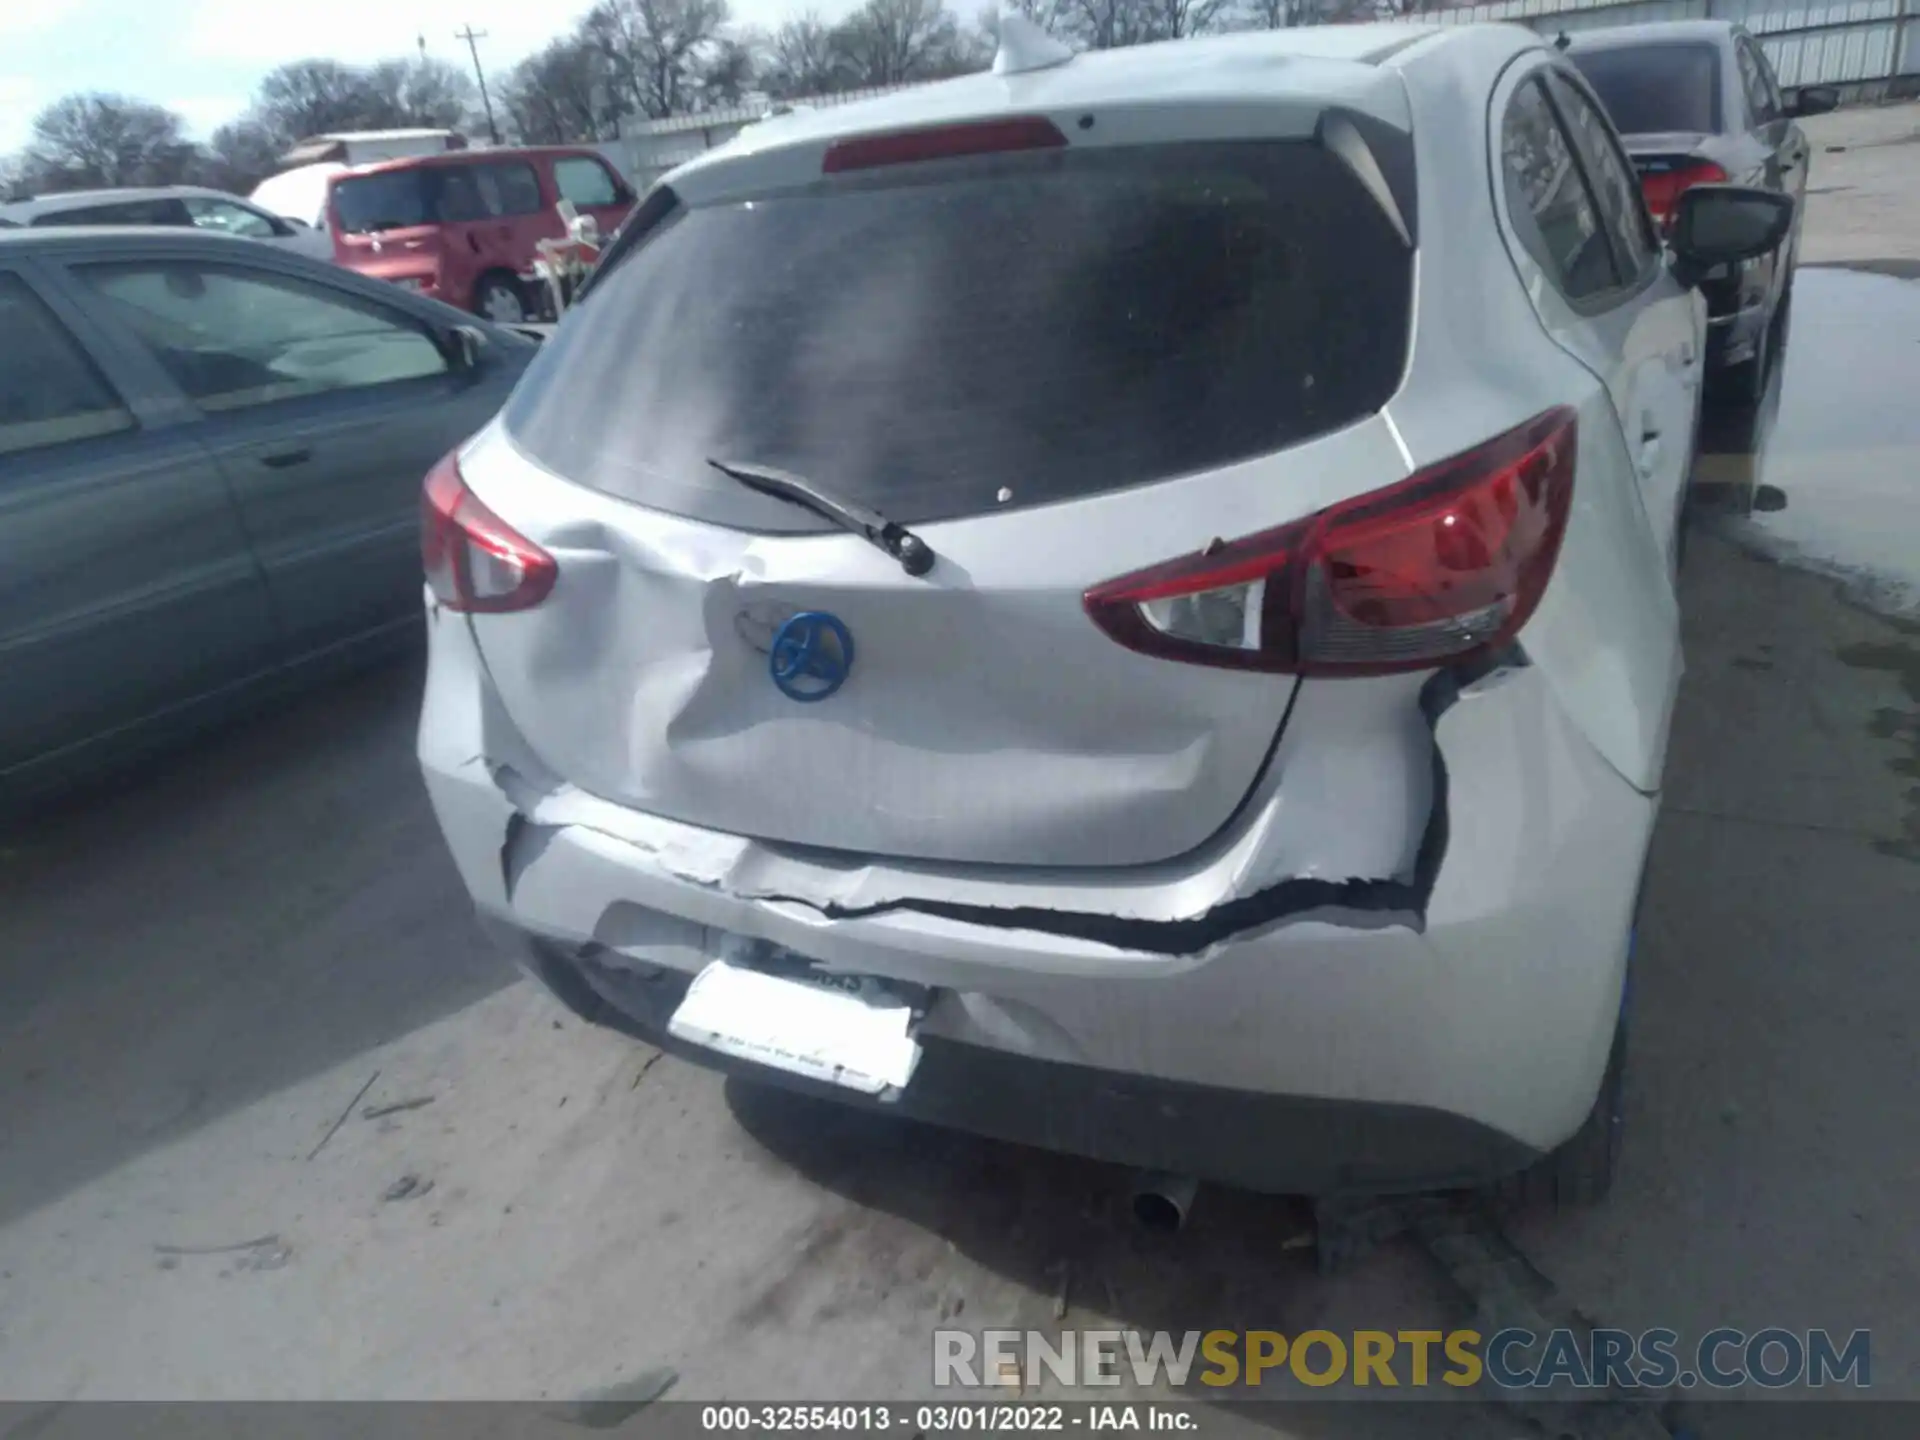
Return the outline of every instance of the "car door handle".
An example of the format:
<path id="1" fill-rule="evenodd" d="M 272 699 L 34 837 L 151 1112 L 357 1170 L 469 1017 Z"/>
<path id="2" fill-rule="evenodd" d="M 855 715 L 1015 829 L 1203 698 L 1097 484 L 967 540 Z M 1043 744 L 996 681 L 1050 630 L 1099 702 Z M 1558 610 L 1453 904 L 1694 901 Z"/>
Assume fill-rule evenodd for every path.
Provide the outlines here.
<path id="1" fill-rule="evenodd" d="M 307 463 L 312 457 L 311 448 L 299 447 L 292 449 L 266 454 L 259 457 L 260 464 L 272 469 L 286 469 Z"/>

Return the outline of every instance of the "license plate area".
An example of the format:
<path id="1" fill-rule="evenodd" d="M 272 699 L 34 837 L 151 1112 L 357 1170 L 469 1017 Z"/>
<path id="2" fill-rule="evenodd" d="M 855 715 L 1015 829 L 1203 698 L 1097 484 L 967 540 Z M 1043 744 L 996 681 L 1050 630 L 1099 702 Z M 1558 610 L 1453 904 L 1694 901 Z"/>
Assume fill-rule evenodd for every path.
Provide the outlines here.
<path id="1" fill-rule="evenodd" d="M 739 1058 L 881 1098 L 890 1098 L 907 1086 L 922 1052 L 911 1032 L 924 1012 L 924 993 L 871 977 L 827 973 L 794 956 L 761 957 L 751 966 L 728 959 L 715 959 L 697 974 L 669 1022 L 669 1032 L 678 1039 Z"/>

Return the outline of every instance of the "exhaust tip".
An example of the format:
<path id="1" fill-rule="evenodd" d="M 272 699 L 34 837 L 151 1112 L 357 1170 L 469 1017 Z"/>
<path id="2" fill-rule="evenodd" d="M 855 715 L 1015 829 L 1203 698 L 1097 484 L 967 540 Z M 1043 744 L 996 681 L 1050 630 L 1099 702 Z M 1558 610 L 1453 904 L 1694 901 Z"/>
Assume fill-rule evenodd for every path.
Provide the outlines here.
<path id="1" fill-rule="evenodd" d="M 1198 1182 L 1193 1177 L 1151 1172 L 1138 1178 L 1132 1189 L 1132 1208 L 1135 1219 L 1146 1230 L 1162 1234 L 1174 1234 L 1183 1228 L 1197 1194 Z"/>

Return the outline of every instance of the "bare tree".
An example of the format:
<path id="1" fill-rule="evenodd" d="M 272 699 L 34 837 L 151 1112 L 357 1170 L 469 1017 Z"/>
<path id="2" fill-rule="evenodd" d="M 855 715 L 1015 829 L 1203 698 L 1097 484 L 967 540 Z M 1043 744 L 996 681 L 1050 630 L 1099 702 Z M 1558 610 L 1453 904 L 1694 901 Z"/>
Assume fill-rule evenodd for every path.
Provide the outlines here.
<path id="1" fill-rule="evenodd" d="M 183 119 L 163 107 L 113 94 L 85 94 L 66 96 L 43 109 L 35 119 L 22 165 L 27 181 L 40 189 L 64 189 L 177 183 L 193 174 L 199 153 L 186 138 Z"/>
<path id="2" fill-rule="evenodd" d="M 728 14 L 725 0 L 603 0 L 584 21 L 583 34 L 605 55 L 637 111 L 654 119 L 687 112 L 699 97 L 699 70 L 715 49 Z"/>
<path id="3" fill-rule="evenodd" d="M 1070 0 L 1061 24 L 1068 34 L 1090 49 L 1108 49 L 1143 43 L 1163 37 L 1158 33 L 1152 0 Z"/>
<path id="4" fill-rule="evenodd" d="M 1248 28 L 1271 29 L 1290 28 L 1310 22 L 1313 14 L 1314 0 L 1244 0 L 1240 14 L 1242 21 Z"/>
<path id="5" fill-rule="evenodd" d="M 970 68 L 971 50 L 964 44 L 956 17 L 938 0 L 870 0 L 833 30 L 833 42 L 855 86 L 878 86 L 953 75 Z"/>
<path id="6" fill-rule="evenodd" d="M 769 92 L 782 98 L 833 92 L 847 87 L 846 66 L 835 42 L 835 31 L 814 12 L 807 12 L 782 24 L 766 41 L 762 80 Z"/>
<path id="7" fill-rule="evenodd" d="M 454 128 L 468 122 L 476 95 L 474 83 L 461 68 L 437 59 L 422 57 L 416 60 L 390 60 L 377 63 L 366 72 L 368 128 L 413 126 Z"/>
<path id="8" fill-rule="evenodd" d="M 1227 0 L 1143 0 L 1143 7 L 1149 16 L 1155 39 L 1176 39 L 1206 33 L 1214 29 L 1222 16 Z"/>
<path id="9" fill-rule="evenodd" d="M 374 101 L 365 74 L 356 68 L 331 59 L 311 58 L 284 64 L 268 74 L 256 90 L 255 114 L 274 133 L 288 143 L 311 135 L 368 127 L 367 118 Z"/>
<path id="10" fill-rule="evenodd" d="M 696 80 L 700 108 L 720 108 L 740 105 L 754 87 L 757 67 L 753 50 L 747 41 L 736 37 L 724 37 L 715 41 L 711 52 L 699 65 Z"/>
<path id="11" fill-rule="evenodd" d="M 256 117 L 248 116 L 221 126 L 214 132 L 203 160 L 202 178 L 208 185 L 235 193 L 245 194 L 278 168 L 279 157 L 286 148 L 283 139 Z"/>
<path id="12" fill-rule="evenodd" d="M 304 137 L 339 131 L 417 126 L 455 128 L 467 122 L 472 106 L 474 87 L 462 70 L 442 60 L 423 58 L 415 60 L 389 60 L 362 68 L 325 58 L 310 58 L 285 64 L 268 74 L 259 85 L 249 120 L 270 135 L 282 150 Z"/>
<path id="13" fill-rule="evenodd" d="M 555 143 L 617 139 L 621 115 L 631 110 L 618 102 L 607 58 L 592 42 L 578 34 L 555 41 L 510 71 L 501 89 L 501 102 L 510 127 L 523 143 Z"/>
<path id="14" fill-rule="evenodd" d="M 1297 0 L 1300 16 L 1294 23 L 1304 24 L 1325 23 L 1347 23 L 1394 19 L 1427 14 L 1452 7 L 1456 0 Z"/>
<path id="15" fill-rule="evenodd" d="M 1017 13 L 1050 33 L 1060 34 L 1070 28 L 1070 18 L 1074 8 L 1073 0 L 1011 0 L 1011 3 L 989 10 L 982 18 L 982 27 L 997 37 L 997 16 L 999 9 Z"/>

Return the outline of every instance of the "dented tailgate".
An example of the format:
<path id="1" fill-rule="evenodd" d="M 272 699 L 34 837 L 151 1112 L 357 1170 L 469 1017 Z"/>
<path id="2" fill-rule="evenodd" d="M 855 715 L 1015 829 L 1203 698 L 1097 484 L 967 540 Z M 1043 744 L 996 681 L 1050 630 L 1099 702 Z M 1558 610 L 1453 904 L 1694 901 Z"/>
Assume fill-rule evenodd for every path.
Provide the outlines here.
<path id="1" fill-rule="evenodd" d="M 1400 380 L 1411 323 L 1412 260 L 1404 220 L 1340 153 L 1310 136 L 1082 148 L 1055 130 L 1045 150 L 838 178 L 684 207 L 598 275 L 592 292 L 544 350 L 496 427 L 460 456 L 465 482 L 492 512 L 555 558 L 558 583 L 536 608 L 471 621 L 500 699 L 548 773 L 596 797 L 732 835 L 900 859 L 1076 867 L 1154 863 L 1199 847 L 1231 820 L 1265 769 L 1296 686 L 1291 676 L 1161 659 L 1124 648 L 1087 616 L 1085 592 L 1119 575 L 1298 517 L 1405 476 L 1405 459 L 1377 414 Z M 923 575 L 819 516 L 717 471 L 712 462 L 776 469 L 913 532 L 939 558 Z M 782 634 L 833 633 L 831 662 L 798 694 L 774 673 Z"/>

